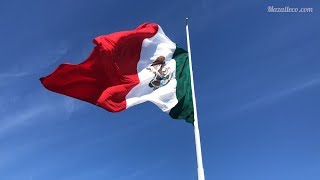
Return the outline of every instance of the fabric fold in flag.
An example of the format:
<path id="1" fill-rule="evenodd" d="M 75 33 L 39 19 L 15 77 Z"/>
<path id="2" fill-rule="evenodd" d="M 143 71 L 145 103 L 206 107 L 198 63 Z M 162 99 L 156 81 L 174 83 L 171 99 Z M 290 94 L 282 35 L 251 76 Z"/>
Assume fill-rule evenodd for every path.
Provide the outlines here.
<path id="1" fill-rule="evenodd" d="M 40 79 L 44 87 L 51 91 L 82 100 L 101 107 L 111 112 L 118 112 L 138 104 L 149 101 L 155 104 L 163 111 L 168 113 L 173 119 L 184 119 L 188 122 L 193 123 L 193 109 L 188 56 L 187 52 L 180 48 L 167 37 L 160 26 L 154 23 L 144 23 L 133 30 L 116 32 L 108 35 L 103 35 L 98 37 L 93 40 L 95 46 L 89 57 L 83 62 L 79 64 L 69 64 L 67 63 L 59 65 L 53 73 Z"/>

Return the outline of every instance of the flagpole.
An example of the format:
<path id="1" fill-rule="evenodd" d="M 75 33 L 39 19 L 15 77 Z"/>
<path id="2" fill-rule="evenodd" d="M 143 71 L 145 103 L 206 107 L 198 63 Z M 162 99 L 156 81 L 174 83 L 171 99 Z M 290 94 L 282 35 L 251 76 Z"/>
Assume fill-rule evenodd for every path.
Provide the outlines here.
<path id="1" fill-rule="evenodd" d="M 189 35 L 188 20 L 188 18 L 186 18 L 186 30 L 187 42 L 188 50 L 190 75 L 191 81 L 192 95 L 194 110 L 194 130 L 195 140 L 196 152 L 197 160 L 198 180 L 205 180 L 203 164 L 202 159 L 201 144 L 200 139 L 200 135 L 198 123 L 197 109 L 196 105 L 196 101 L 194 85 L 193 72 L 191 56 L 191 52 Z"/>

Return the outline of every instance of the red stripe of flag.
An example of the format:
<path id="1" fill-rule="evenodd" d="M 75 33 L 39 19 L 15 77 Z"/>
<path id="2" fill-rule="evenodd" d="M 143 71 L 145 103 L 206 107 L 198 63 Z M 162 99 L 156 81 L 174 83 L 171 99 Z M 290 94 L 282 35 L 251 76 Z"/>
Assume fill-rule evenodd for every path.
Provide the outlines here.
<path id="1" fill-rule="evenodd" d="M 83 62 L 79 64 L 69 64 L 67 63 L 59 65 L 53 73 L 45 77 L 39 78 L 44 87 L 51 91 L 79 99 L 101 107 L 109 111 L 114 112 L 120 111 L 126 109 L 126 103 L 125 98 L 131 89 L 139 83 L 139 80 L 137 72 L 137 64 L 140 58 L 142 43 L 145 38 L 149 38 L 155 35 L 158 30 L 158 25 L 153 23 L 144 23 L 134 30 L 117 32 L 107 35 L 100 36 L 94 39 L 93 41 L 96 45 L 90 56 Z"/>

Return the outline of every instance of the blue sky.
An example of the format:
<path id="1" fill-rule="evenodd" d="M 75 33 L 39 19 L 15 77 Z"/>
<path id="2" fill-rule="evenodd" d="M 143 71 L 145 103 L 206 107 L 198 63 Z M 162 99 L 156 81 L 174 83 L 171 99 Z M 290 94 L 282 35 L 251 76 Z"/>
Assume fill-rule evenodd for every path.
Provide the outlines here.
<path id="1" fill-rule="evenodd" d="M 320 174 L 320 50 L 320 29 L 319 18 L 320 2 L 316 0 L 305 1 L 299 0 L 282 1 L 278 0 L 258 1 L 240 0 L 162 1 L 153 1 L 57 0 L 53 1 L 41 0 L 26 1 L 2 0 L 0 4 L 0 35 L 1 39 L 0 84 L 0 180 L 125 180 L 196 180 L 196 160 L 192 125 L 184 122 L 173 120 L 154 105 L 150 103 L 142 104 L 119 113 L 110 113 L 92 105 L 51 92 L 42 87 L 38 78 L 48 74 L 58 65 L 64 62 L 78 63 L 85 59 L 93 48 L 92 39 L 97 36 L 121 30 L 132 29 L 146 21 L 159 23 L 170 38 L 182 47 L 186 48 L 185 27 L 185 17 L 189 17 L 196 92 L 205 171 L 207 179 L 228 180 L 320 180 Z M 267 13 L 267 6 L 284 7 L 314 7 L 314 13 Z"/>

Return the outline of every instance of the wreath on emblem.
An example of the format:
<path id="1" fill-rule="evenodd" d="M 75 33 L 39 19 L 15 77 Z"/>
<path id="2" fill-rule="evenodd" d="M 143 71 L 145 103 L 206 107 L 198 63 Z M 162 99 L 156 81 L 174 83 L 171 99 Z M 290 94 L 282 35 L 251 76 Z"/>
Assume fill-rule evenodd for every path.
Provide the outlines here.
<path id="1" fill-rule="evenodd" d="M 172 77 L 172 73 L 170 73 L 170 67 L 166 67 L 165 57 L 164 56 L 160 56 L 147 68 L 146 69 L 152 72 L 154 75 L 153 79 L 149 82 L 149 87 L 154 89 L 155 90 L 169 83 Z"/>

